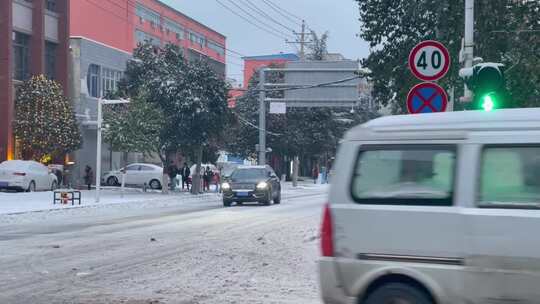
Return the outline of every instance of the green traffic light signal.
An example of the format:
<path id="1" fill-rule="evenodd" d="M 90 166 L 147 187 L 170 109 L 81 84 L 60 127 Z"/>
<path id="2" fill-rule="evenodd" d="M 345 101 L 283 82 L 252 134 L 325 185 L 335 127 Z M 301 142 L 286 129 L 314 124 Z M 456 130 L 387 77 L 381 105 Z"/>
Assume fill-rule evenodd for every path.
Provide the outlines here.
<path id="1" fill-rule="evenodd" d="M 499 63 L 491 63 L 480 63 L 470 67 L 461 69 L 459 73 L 460 77 L 464 80 L 468 88 L 473 92 L 474 96 L 472 108 L 487 111 L 493 111 L 494 109 L 507 107 L 507 97 L 505 86 L 504 65 Z"/>
<path id="2" fill-rule="evenodd" d="M 495 107 L 495 101 L 491 93 L 486 95 L 482 96 L 481 102 L 481 106 L 483 110 L 488 112 L 493 110 Z"/>

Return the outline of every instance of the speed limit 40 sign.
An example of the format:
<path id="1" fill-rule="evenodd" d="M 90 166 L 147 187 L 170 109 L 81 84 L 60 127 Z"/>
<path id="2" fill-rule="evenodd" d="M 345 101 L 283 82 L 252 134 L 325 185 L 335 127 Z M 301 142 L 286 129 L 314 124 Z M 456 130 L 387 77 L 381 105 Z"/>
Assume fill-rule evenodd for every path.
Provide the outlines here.
<path id="1" fill-rule="evenodd" d="M 425 81 L 435 81 L 443 77 L 448 72 L 450 65 L 450 58 L 448 50 L 439 42 L 431 40 L 427 40 L 416 45 L 412 50 L 409 56 L 409 66 L 413 74 L 419 79 Z"/>

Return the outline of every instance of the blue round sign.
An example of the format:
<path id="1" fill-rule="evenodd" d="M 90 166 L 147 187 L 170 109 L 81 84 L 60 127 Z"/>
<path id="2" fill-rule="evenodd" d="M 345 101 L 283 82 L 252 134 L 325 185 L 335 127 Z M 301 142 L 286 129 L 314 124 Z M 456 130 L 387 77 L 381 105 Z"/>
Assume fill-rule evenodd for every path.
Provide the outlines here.
<path id="1" fill-rule="evenodd" d="M 426 83 L 421 83 L 415 86 L 409 91 L 407 99 L 407 106 L 409 113 L 414 114 L 423 113 L 444 112 L 447 106 L 448 100 L 446 93 L 443 88 L 438 85 L 434 83 L 428 82 L 424 82 Z"/>

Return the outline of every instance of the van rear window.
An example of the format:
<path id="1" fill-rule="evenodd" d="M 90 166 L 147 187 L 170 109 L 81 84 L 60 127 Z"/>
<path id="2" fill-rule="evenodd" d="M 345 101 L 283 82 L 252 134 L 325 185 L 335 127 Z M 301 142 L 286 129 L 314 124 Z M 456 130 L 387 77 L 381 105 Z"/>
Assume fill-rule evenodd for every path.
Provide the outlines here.
<path id="1" fill-rule="evenodd" d="M 443 145 L 436 145 L 432 146 L 422 145 L 363 146 L 359 152 L 351 185 L 351 194 L 356 203 L 367 204 L 441 206 L 452 206 L 456 154 L 455 146 Z"/>

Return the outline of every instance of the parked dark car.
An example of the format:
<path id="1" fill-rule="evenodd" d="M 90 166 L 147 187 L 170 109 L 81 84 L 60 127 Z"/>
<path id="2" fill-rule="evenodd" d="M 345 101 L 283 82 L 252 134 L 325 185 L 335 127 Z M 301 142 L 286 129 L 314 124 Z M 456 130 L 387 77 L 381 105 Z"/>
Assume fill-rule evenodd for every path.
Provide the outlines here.
<path id="1" fill-rule="evenodd" d="M 222 183 L 223 199 L 223 205 L 228 208 L 234 202 L 240 204 L 246 202 L 257 202 L 266 205 L 270 205 L 272 201 L 276 204 L 281 203 L 281 188 L 280 181 L 272 168 L 268 166 L 240 166 L 233 171 L 227 182 Z"/>

